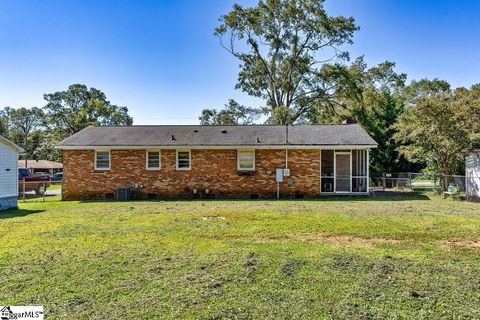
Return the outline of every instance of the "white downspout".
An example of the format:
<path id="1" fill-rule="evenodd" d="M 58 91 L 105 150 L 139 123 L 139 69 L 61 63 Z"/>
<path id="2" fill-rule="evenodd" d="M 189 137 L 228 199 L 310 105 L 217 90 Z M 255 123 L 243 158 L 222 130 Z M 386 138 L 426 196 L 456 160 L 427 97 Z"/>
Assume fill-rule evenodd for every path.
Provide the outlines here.
<path id="1" fill-rule="evenodd" d="M 288 169 L 288 150 L 286 147 L 285 152 L 285 168 Z"/>

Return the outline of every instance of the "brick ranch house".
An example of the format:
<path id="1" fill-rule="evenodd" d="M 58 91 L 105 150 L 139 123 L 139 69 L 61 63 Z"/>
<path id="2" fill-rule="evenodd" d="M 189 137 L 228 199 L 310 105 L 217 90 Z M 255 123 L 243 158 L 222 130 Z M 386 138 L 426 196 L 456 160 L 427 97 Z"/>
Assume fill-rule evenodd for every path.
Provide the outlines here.
<path id="1" fill-rule="evenodd" d="M 63 200 L 95 199 L 116 199 L 120 187 L 133 187 L 135 198 L 144 199 L 192 197 L 203 198 L 269 198 L 277 196 L 277 180 L 280 197 L 307 197 L 327 194 L 368 194 L 369 150 L 378 146 L 359 124 L 337 125 L 288 125 L 214 126 L 176 125 L 150 126 L 88 127 L 60 142 L 56 147 L 63 150 L 64 167 Z M 281 171 L 276 169 L 290 169 Z"/>

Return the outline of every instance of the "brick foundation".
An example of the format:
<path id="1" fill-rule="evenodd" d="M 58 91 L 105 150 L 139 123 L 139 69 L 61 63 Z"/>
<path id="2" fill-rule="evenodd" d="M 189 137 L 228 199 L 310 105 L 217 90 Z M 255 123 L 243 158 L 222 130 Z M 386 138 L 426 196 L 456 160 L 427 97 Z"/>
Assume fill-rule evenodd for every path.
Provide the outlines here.
<path id="1" fill-rule="evenodd" d="M 64 150 L 64 167 L 63 200 L 72 200 L 104 199 L 108 193 L 115 193 L 118 187 L 140 184 L 144 187 L 136 192 L 138 198 L 145 199 L 149 196 L 160 198 L 180 198 L 203 197 L 226 198 L 247 198 L 257 195 L 262 198 L 274 197 L 276 193 L 275 169 L 285 167 L 285 150 L 256 150 L 256 172 L 242 173 L 237 171 L 237 150 L 215 150 L 191 149 L 191 170 L 185 171 L 176 170 L 176 150 L 161 150 L 161 170 L 156 171 L 146 170 L 146 150 L 111 150 L 111 170 L 105 171 L 94 171 L 94 150 Z M 320 193 L 320 150 L 288 150 L 288 165 L 291 173 L 291 177 L 285 177 L 280 189 L 281 197 L 300 196 L 314 196 Z M 193 195 L 193 189 L 197 189 L 199 194 Z M 204 192 L 208 187 L 209 195 Z"/>

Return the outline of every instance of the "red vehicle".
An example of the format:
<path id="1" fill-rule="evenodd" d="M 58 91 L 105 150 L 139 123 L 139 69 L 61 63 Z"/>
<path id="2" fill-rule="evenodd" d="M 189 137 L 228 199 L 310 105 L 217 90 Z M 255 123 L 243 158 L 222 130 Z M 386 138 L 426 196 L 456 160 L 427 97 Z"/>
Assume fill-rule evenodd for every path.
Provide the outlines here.
<path id="1" fill-rule="evenodd" d="M 33 191 L 38 195 L 43 195 L 46 191 L 50 184 L 51 179 L 50 175 L 46 174 L 33 174 L 30 169 L 26 168 L 18 168 L 18 179 L 19 185 L 18 189 L 20 193 L 24 191 L 26 192 Z"/>

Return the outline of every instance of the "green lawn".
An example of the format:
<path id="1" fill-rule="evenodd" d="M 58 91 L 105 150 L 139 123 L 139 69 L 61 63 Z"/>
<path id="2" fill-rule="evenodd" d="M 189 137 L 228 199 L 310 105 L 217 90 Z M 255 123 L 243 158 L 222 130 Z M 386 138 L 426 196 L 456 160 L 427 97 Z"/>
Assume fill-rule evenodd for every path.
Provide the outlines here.
<path id="1" fill-rule="evenodd" d="M 184 318 L 207 319 L 330 319 L 480 318 L 480 205 L 406 192 L 405 197 L 359 199 L 345 198 L 287 201 L 200 201 L 166 202 L 62 202 L 50 197 L 47 202 L 21 202 L 19 210 L 0 213 L 0 304 L 23 305 L 36 304 L 44 306 L 48 318 L 84 319 L 149 318 L 153 319 Z"/>

